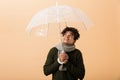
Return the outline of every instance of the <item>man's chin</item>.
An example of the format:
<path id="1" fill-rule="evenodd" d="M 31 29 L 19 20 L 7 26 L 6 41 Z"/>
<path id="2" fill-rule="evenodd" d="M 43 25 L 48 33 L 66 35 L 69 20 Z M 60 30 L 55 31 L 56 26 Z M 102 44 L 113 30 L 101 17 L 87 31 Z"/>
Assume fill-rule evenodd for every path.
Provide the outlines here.
<path id="1" fill-rule="evenodd" d="M 73 44 L 65 42 L 62 44 L 69 45 L 73 45 Z"/>

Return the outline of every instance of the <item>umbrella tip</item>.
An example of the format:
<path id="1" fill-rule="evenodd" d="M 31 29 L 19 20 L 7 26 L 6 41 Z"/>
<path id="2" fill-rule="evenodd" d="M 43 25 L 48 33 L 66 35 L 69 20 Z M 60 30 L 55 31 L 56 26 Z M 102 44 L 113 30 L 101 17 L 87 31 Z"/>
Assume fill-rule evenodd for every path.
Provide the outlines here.
<path id="1" fill-rule="evenodd" d="M 58 1 L 56 1 L 56 6 L 58 6 Z"/>

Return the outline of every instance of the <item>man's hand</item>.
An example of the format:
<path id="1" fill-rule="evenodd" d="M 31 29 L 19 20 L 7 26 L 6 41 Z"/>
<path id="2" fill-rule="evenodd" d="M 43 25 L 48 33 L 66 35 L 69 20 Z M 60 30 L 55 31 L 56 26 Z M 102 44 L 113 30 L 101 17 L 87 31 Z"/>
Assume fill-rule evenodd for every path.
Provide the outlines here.
<path id="1" fill-rule="evenodd" d="M 69 58 L 68 54 L 64 53 L 60 53 L 59 56 L 59 58 L 60 62 L 64 62 L 65 65 L 67 63 Z"/>

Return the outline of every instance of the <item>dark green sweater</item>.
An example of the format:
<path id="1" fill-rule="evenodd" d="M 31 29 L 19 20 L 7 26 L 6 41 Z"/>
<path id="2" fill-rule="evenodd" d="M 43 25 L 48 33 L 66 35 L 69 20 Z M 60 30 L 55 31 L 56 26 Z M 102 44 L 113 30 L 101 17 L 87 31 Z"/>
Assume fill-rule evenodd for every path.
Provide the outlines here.
<path id="1" fill-rule="evenodd" d="M 58 55 L 58 51 L 57 48 L 53 47 L 49 52 L 47 58 L 47 59 L 43 68 L 44 68 L 43 71 L 44 69 L 44 74 L 47 75 L 52 74 L 52 80 L 76 80 L 80 79 L 81 80 L 83 79 L 85 74 L 85 70 L 82 56 L 81 52 L 77 49 L 75 49 L 75 50 L 68 53 L 67 51 L 67 53 L 69 57 L 69 61 L 65 64 L 64 65 L 67 69 L 67 71 L 59 71 L 59 69 L 58 69 L 60 64 L 57 62 Z"/>

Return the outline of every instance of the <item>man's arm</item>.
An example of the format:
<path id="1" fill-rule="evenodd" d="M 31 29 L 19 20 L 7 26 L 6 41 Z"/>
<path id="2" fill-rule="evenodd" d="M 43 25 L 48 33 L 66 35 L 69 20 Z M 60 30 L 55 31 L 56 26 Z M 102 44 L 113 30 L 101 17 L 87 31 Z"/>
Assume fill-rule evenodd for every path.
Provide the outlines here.
<path id="1" fill-rule="evenodd" d="M 56 48 L 52 48 L 49 52 L 47 58 L 47 59 L 44 66 L 43 65 L 44 74 L 47 75 L 52 74 L 50 73 L 55 73 L 58 69 L 60 64 L 58 63 L 57 58 L 55 62 L 54 60 L 54 55 L 59 52 L 57 50 Z"/>

